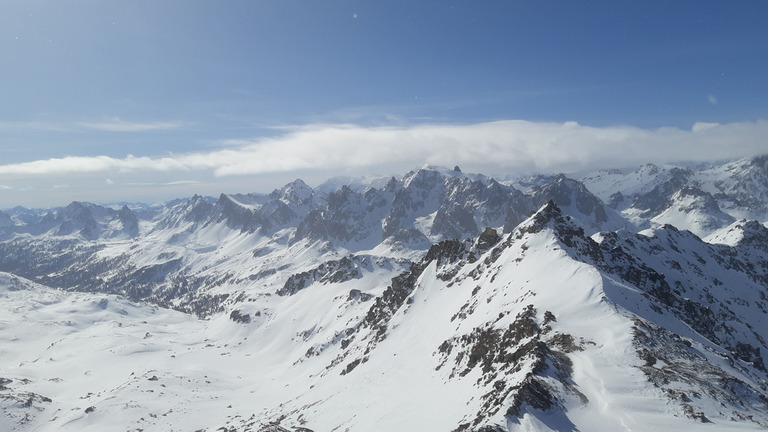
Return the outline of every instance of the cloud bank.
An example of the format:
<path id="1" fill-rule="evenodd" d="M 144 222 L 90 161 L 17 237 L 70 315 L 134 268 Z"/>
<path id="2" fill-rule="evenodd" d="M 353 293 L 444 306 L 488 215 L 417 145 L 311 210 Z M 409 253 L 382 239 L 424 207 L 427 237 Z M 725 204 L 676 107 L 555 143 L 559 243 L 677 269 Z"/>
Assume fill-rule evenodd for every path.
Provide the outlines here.
<path id="1" fill-rule="evenodd" d="M 575 172 L 593 169 L 631 166 L 647 162 L 657 163 L 735 158 L 763 153 L 767 151 L 768 121 L 723 124 L 698 122 L 689 130 L 670 128 L 648 130 L 630 126 L 594 127 L 580 125 L 574 122 L 554 123 L 508 120 L 462 125 L 429 124 L 408 126 L 365 127 L 351 124 L 317 124 L 285 128 L 283 135 L 249 140 L 225 141 L 222 148 L 206 152 L 118 158 L 103 156 L 76 156 L 0 165 L 0 178 L 17 178 L 101 173 L 180 172 L 198 172 L 222 177 L 227 176 L 282 173 L 306 170 L 325 170 L 332 174 L 341 170 L 352 172 L 378 171 L 384 173 L 401 172 L 427 163 L 448 166 L 460 165 L 463 169 L 492 174 Z M 120 122 L 103 127 L 120 128 Z M 127 128 L 143 127 L 136 124 L 127 124 Z"/>

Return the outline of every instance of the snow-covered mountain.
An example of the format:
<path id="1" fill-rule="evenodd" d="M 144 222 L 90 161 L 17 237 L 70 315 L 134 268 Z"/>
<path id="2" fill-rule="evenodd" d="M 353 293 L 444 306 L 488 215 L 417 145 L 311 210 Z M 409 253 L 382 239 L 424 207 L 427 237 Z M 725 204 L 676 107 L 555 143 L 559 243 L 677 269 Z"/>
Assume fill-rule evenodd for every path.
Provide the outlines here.
<path id="1" fill-rule="evenodd" d="M 625 173 L 619 170 L 605 170 L 590 174 L 581 179 L 584 185 L 610 207 L 616 209 L 638 226 L 659 226 L 665 224 L 672 224 L 703 237 L 737 220 L 750 219 L 765 221 L 768 217 L 768 154 L 722 164 L 698 168 L 671 166 L 664 167 L 648 164 Z"/>
<path id="2" fill-rule="evenodd" d="M 701 168 L 645 166 L 629 171 L 600 171 L 577 180 L 560 174 L 510 182 L 429 165 L 389 180 L 330 182 L 315 189 L 298 180 L 270 193 L 181 199 L 156 208 L 77 203 L 48 211 L 13 209 L 0 215 L 0 298 L 5 314 L 0 320 L 0 430 L 235 430 L 239 431 L 422 430 L 446 431 L 559 430 L 762 430 L 768 427 L 768 179 L 765 156 Z"/>

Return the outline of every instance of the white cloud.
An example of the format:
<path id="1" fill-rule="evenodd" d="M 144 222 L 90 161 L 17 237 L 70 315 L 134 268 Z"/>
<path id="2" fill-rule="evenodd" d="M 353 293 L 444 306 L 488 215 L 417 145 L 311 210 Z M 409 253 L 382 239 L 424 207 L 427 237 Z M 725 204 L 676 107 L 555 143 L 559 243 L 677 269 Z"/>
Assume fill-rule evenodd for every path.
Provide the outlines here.
<path id="1" fill-rule="evenodd" d="M 717 97 L 716 97 L 713 95 L 709 95 L 708 98 L 709 103 L 712 105 L 717 105 L 718 101 Z"/>
<path id="2" fill-rule="evenodd" d="M 705 122 L 697 122 L 695 123 L 694 123 L 691 130 L 695 133 L 705 131 L 711 129 L 720 125 L 719 123 Z"/>
<path id="3" fill-rule="evenodd" d="M 130 122 L 124 121 L 118 118 L 114 118 L 101 122 L 86 122 L 78 123 L 79 126 L 89 129 L 114 132 L 141 132 L 163 130 L 176 129 L 181 127 L 185 124 L 182 122 Z"/>
<path id="4" fill-rule="evenodd" d="M 176 172 L 180 171 L 219 176 L 288 173 L 306 170 L 327 171 L 329 176 L 338 175 L 339 171 L 397 173 L 428 163 L 447 166 L 461 165 L 463 169 L 488 173 L 571 172 L 589 169 L 628 166 L 648 162 L 721 159 L 753 155 L 766 151 L 765 138 L 768 134 L 768 121 L 723 124 L 697 123 L 689 130 L 670 128 L 647 130 L 629 126 L 591 127 L 572 122 L 560 123 L 541 123 L 516 120 L 462 125 L 429 124 L 391 127 L 365 127 L 349 124 L 315 124 L 286 129 L 282 135 L 245 141 L 228 141 L 225 148 L 211 151 L 151 157 L 147 156 L 118 158 L 103 156 L 57 158 L 0 166 L 0 177 L 28 177 L 103 173 Z"/>

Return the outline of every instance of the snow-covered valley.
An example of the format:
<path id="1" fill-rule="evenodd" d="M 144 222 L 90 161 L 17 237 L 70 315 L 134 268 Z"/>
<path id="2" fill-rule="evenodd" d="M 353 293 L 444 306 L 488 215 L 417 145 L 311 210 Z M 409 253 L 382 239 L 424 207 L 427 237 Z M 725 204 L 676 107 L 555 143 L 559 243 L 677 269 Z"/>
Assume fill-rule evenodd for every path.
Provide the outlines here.
<path id="1" fill-rule="evenodd" d="M 401 177 L 353 187 L 327 185 L 313 189 L 298 180 L 268 195 L 223 195 L 217 199 L 196 196 L 159 207 L 104 207 L 84 202 L 49 211 L 15 209 L 0 214 L 0 325 L 0 429 L 9 431 L 110 430 L 342 431 L 395 430 L 464 431 L 764 430 L 768 425 L 768 204 L 768 157 L 758 157 L 699 169 L 645 166 L 633 171 L 600 171 L 577 180 L 562 176 L 542 177 L 520 184 L 430 166 Z"/>

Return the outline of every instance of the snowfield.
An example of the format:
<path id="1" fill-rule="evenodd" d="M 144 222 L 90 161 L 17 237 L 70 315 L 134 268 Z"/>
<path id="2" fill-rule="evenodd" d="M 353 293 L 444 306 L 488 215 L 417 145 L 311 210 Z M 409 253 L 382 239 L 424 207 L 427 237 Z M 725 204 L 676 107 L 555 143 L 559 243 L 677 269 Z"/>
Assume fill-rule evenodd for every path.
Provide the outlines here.
<path id="1" fill-rule="evenodd" d="M 137 215 L 79 204 L 35 222 L 22 222 L 18 214 L 2 233 L 0 272 L 0 431 L 363 431 L 396 430 L 443 431 L 747 431 L 768 429 L 768 228 L 761 222 L 736 219 L 738 206 L 759 194 L 754 183 L 738 185 L 734 175 L 746 171 L 753 182 L 758 159 L 697 172 L 647 166 L 625 175 L 617 171 L 595 173 L 580 183 L 562 176 L 541 180 L 524 193 L 484 177 L 430 167 L 368 187 L 357 183 L 354 189 L 328 183 L 320 195 L 298 180 L 268 196 L 224 195 L 217 200 L 196 197 Z M 716 178 L 720 189 L 739 196 L 716 195 L 708 186 L 693 192 L 686 180 Z M 599 184 L 597 199 L 584 185 Z M 750 206 L 750 214 L 764 215 L 758 206 Z"/>

